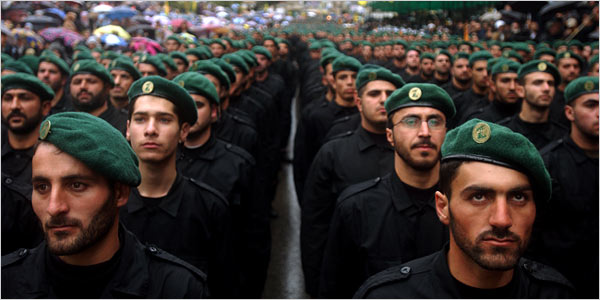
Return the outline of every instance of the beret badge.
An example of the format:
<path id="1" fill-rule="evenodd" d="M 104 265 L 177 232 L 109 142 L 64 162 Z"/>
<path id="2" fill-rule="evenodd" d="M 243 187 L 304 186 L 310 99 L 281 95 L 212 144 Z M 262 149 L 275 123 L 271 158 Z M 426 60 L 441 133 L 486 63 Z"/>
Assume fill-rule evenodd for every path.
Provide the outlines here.
<path id="1" fill-rule="evenodd" d="M 472 136 L 473 140 L 477 143 L 480 144 L 484 143 L 490 139 L 491 135 L 491 129 L 489 125 L 483 122 L 480 122 L 473 127 Z"/>

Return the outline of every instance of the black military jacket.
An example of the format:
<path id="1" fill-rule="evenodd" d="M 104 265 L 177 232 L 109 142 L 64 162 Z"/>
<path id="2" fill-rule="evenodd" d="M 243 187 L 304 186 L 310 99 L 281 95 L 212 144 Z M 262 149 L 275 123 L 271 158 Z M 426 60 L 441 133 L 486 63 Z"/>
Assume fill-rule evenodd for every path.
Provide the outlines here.
<path id="1" fill-rule="evenodd" d="M 598 202 L 599 196 L 599 158 L 591 158 L 567 135 L 545 147 L 540 151 L 552 180 L 552 196 L 548 205 L 539 208 L 530 249 L 534 259 L 538 260 L 555 268 L 563 274 L 575 285 L 577 298 L 598 298 L 599 234 Z M 588 272 L 581 268 L 593 270 Z"/>
<path id="2" fill-rule="evenodd" d="M 118 109 L 109 104 L 107 110 L 100 114 L 98 117 L 106 121 L 118 130 L 124 135 L 126 134 L 128 115 L 127 111 L 123 109 Z"/>
<path id="3" fill-rule="evenodd" d="M 489 100 L 488 102 L 487 94 L 479 95 L 474 92 L 472 88 L 471 88 L 466 91 L 458 94 L 452 97 L 456 108 L 456 114 L 453 119 L 451 119 L 448 125 L 448 128 L 454 128 L 458 126 L 463 119 L 465 114 L 467 113 L 469 109 L 473 109 L 482 108 L 490 104 Z"/>
<path id="4" fill-rule="evenodd" d="M 301 247 L 303 268 L 308 292 L 313 295 L 317 295 L 320 269 L 330 223 L 335 208 L 336 200 L 344 189 L 353 184 L 384 175 L 392 171 L 394 166 L 394 151 L 390 145 L 377 142 L 361 127 L 355 131 L 330 141 L 323 146 L 317 155 L 311 167 L 306 181 L 304 195 L 301 205 Z M 385 135 L 381 135 L 377 137 L 385 140 Z"/>
<path id="5" fill-rule="evenodd" d="M 348 116 L 347 116 L 334 120 L 331 127 L 327 133 L 324 139 L 324 143 L 339 135 L 349 131 L 355 131 L 361 124 L 361 114 L 353 114 Z"/>
<path id="6" fill-rule="evenodd" d="M 321 273 L 319 298 L 350 298 L 367 278 L 388 268 L 438 251 L 448 240 L 448 228 L 440 222 L 436 214 L 434 197 L 437 185 L 429 189 L 418 191 L 423 195 L 416 197 L 406 186 L 398 177 L 394 171 L 388 175 L 351 186 L 344 191 L 340 197 L 331 223 Z M 424 202 L 414 198 L 421 198 L 427 194 L 430 201 Z"/>
<path id="7" fill-rule="evenodd" d="M 449 270 L 447 258 L 448 244 L 443 249 L 433 254 L 390 268 L 371 277 L 365 282 L 355 294 L 353 298 L 436 298 L 440 299 L 449 298 L 465 298 L 469 297 L 486 298 L 572 298 L 572 286 L 562 275 L 552 268 L 522 257 L 515 268 L 512 281 L 506 287 L 491 290 L 477 289 L 466 287 L 455 279 L 451 274 Z"/>
<path id="8" fill-rule="evenodd" d="M 564 106 L 566 105 L 564 96 L 564 92 L 559 91 L 557 87 L 555 90 L 555 94 L 553 99 L 550 105 L 550 112 L 549 119 L 554 121 L 566 127 L 570 127 L 570 121 L 566 117 L 564 110 Z"/>
<path id="9" fill-rule="evenodd" d="M 211 127 L 211 129 L 218 138 L 222 140 L 236 145 L 244 149 L 254 157 L 256 157 L 258 150 L 258 134 L 256 130 L 256 125 L 251 120 L 239 115 L 230 113 L 228 109 L 221 114 L 218 122 L 214 123 Z"/>
<path id="10" fill-rule="evenodd" d="M 513 116 L 499 121 L 498 124 L 505 126 L 518 133 L 520 133 L 526 137 L 535 145 L 538 150 L 567 134 L 569 129 L 551 120 L 544 123 L 537 124 L 524 122 L 517 113 Z"/>
<path id="11" fill-rule="evenodd" d="M 416 74 L 418 75 L 414 75 L 406 79 L 405 80 L 406 83 L 430 83 L 432 79 L 428 80 L 422 78 L 421 74 Z"/>
<path id="12" fill-rule="evenodd" d="M 101 298 L 204 298 L 208 296 L 205 274 L 193 266 L 166 252 L 153 246 L 145 246 L 130 232 L 120 225 L 119 230 L 119 235 L 121 243 L 121 258 L 118 264 L 115 275 L 110 280 L 102 292 Z M 48 278 L 52 276 L 47 268 L 47 247 L 45 241 L 32 250 L 21 249 L 2 257 L 2 298 L 57 298 Z"/>
<path id="13" fill-rule="evenodd" d="M 34 154 L 34 147 L 22 150 L 14 150 L 11 146 L 7 136 L 2 138 L 3 141 L 1 155 L 1 168 L 2 174 L 14 181 L 17 181 L 21 183 L 23 188 L 21 192 L 29 197 L 31 193 L 32 167 L 32 158 Z"/>
<path id="14" fill-rule="evenodd" d="M 291 125 L 291 101 L 293 96 L 288 89 L 286 89 L 285 83 L 282 77 L 277 74 L 269 73 L 266 79 L 262 82 L 255 82 L 254 85 L 258 88 L 270 94 L 273 98 L 276 110 L 276 119 L 279 123 L 274 125 L 278 135 L 279 143 L 278 148 L 284 148 L 288 141 Z"/>
<path id="15" fill-rule="evenodd" d="M 480 119 L 481 120 L 495 123 L 506 118 L 514 115 L 520 111 L 521 105 L 521 101 L 512 104 L 508 103 L 503 103 L 495 100 L 484 107 L 474 107 L 467 110 L 460 121 L 458 125 L 460 125 L 474 118 Z"/>
<path id="16" fill-rule="evenodd" d="M 466 92 L 469 88 L 462 90 L 458 88 L 453 84 L 452 79 L 445 84 L 440 87 L 445 90 L 450 96 L 450 97 L 454 98 L 458 94 Z"/>
<path id="17" fill-rule="evenodd" d="M 193 179 L 189 179 L 178 174 L 173 186 L 165 197 L 152 199 L 142 197 L 136 189 L 132 189 L 127 205 L 121 208 L 120 215 L 121 222 L 144 243 L 153 244 L 195 266 L 207 274 L 209 288 L 213 297 L 236 297 L 239 276 L 233 254 L 231 224 L 231 217 L 226 199 L 216 190 Z"/>
<path id="18" fill-rule="evenodd" d="M 67 111 L 71 111 L 73 110 L 72 103 L 70 96 L 68 96 L 68 88 L 69 87 L 65 86 L 63 95 L 60 100 L 56 103 L 56 105 L 51 108 L 49 114 L 47 115 L 50 115 L 58 113 Z"/>

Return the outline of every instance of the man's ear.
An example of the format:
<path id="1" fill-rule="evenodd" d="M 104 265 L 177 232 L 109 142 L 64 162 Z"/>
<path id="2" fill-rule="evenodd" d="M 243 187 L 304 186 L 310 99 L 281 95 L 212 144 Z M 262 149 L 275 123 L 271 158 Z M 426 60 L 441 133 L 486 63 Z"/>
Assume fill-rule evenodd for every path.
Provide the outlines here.
<path id="1" fill-rule="evenodd" d="M 115 197 L 117 205 L 117 207 L 121 207 L 126 205 L 129 197 L 130 191 L 130 186 L 127 185 L 119 182 L 117 182 L 114 187 Z"/>
<path id="2" fill-rule="evenodd" d="M 393 148 L 395 145 L 393 138 L 393 130 L 389 128 L 386 128 L 386 136 L 387 140 Z"/>
<path id="3" fill-rule="evenodd" d="M 443 224 L 448 225 L 449 223 L 449 202 L 447 197 L 439 191 L 436 191 L 435 196 L 436 213 L 437 213 L 439 219 Z"/>
<path id="4" fill-rule="evenodd" d="M 186 122 L 181 125 L 180 133 L 180 137 L 179 142 L 181 143 L 185 142 L 186 139 L 188 134 L 189 134 L 190 127 L 191 127 L 189 123 Z"/>
<path id="5" fill-rule="evenodd" d="M 564 113 L 567 119 L 572 122 L 575 121 L 574 110 L 574 108 L 573 107 L 569 105 L 565 105 L 564 108 Z"/>

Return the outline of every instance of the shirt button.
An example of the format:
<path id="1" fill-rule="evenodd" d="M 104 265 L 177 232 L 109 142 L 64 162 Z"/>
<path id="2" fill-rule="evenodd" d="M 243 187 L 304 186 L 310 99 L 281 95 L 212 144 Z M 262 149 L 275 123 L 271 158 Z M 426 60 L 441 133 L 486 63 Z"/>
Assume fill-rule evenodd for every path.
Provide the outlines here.
<path id="1" fill-rule="evenodd" d="M 400 271 L 402 274 L 406 274 L 410 273 L 411 268 L 407 266 L 403 266 L 405 267 L 402 267 Z"/>
<path id="2" fill-rule="evenodd" d="M 159 251 L 154 247 L 152 245 L 150 248 L 149 246 L 149 250 L 151 253 L 155 253 Z"/>
<path id="3" fill-rule="evenodd" d="M 18 252 L 19 257 L 22 257 L 26 255 L 28 251 L 27 249 L 21 249 L 19 253 Z"/>
<path id="4" fill-rule="evenodd" d="M 11 184 L 12 183 L 12 179 L 10 178 L 6 178 L 5 181 L 6 184 Z"/>

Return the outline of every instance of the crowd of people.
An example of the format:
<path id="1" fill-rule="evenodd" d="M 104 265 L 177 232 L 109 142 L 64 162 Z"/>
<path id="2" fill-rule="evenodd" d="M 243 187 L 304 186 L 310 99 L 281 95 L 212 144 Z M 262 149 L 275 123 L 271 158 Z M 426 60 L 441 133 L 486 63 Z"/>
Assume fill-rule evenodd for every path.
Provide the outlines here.
<path id="1" fill-rule="evenodd" d="M 281 164 L 292 163 L 295 190 L 301 209 L 300 246 L 306 292 L 314 298 L 543 298 L 598 298 L 598 101 L 598 40 L 587 37 L 598 30 L 598 2 L 590 2 L 590 12 L 567 31 L 554 32 L 571 14 L 556 13 L 543 30 L 532 20 L 524 30 L 519 23 L 456 23 L 460 36 L 451 31 L 408 32 L 379 30 L 365 31 L 328 24 L 294 23 L 262 30 L 234 31 L 202 37 L 192 33 L 184 21 L 150 48 L 134 46 L 134 37 L 149 39 L 146 33 L 137 31 L 127 45 L 110 45 L 100 36 L 90 35 L 70 45 L 64 37 L 46 43 L 2 31 L 2 296 L 10 298 L 103 298 L 107 297 L 194 298 L 261 298 L 271 257 L 271 219 L 278 215 L 271 207 L 278 184 Z M 298 111 L 298 125 L 292 138 L 292 114 Z M 72 31 L 84 30 L 85 26 L 66 23 Z M 69 10 L 81 17 L 81 8 L 74 5 Z"/>

